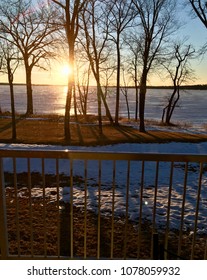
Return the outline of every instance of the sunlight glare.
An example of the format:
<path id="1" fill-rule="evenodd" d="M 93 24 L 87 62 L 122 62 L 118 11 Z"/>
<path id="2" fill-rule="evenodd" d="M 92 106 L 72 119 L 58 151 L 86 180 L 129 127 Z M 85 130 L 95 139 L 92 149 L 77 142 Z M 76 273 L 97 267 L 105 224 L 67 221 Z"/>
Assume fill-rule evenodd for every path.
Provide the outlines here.
<path id="1" fill-rule="evenodd" d="M 71 74 L 72 70 L 70 66 L 69 65 L 65 65 L 63 66 L 61 71 L 62 75 L 67 76 Z"/>

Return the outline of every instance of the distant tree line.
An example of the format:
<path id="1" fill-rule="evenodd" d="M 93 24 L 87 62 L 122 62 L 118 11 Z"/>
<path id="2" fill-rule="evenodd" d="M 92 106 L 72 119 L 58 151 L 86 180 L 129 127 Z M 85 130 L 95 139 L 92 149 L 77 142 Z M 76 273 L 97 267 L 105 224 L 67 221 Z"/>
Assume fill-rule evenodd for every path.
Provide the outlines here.
<path id="1" fill-rule="evenodd" d="M 81 113 L 87 116 L 87 103 L 89 92 L 90 79 L 94 79 L 96 83 L 97 105 L 100 136 L 102 132 L 102 119 L 103 109 L 111 124 L 119 125 L 119 112 L 120 94 L 124 94 L 128 105 L 127 89 L 129 85 L 135 87 L 136 103 L 134 117 L 139 123 L 140 132 L 145 132 L 145 102 L 147 91 L 147 83 L 151 73 L 161 73 L 164 79 L 170 78 L 172 85 L 172 93 L 167 101 L 163 111 L 162 121 L 169 124 L 173 113 L 179 99 L 181 86 L 192 78 L 193 71 L 190 65 L 190 60 L 197 58 L 197 54 L 193 46 L 187 43 L 186 39 L 176 37 L 180 25 L 176 14 L 179 9 L 184 8 L 175 0 L 59 0 L 38 1 L 26 0 L 8 0 L 0 3 L 0 71 L 8 76 L 11 95 L 11 106 L 13 125 L 13 138 L 16 137 L 13 81 L 15 73 L 20 67 L 24 67 L 27 93 L 27 102 L 26 115 L 33 114 L 32 72 L 35 67 L 44 70 L 48 70 L 54 61 L 65 55 L 72 71 L 68 77 L 68 83 L 65 108 L 64 128 L 66 141 L 70 142 L 70 128 L 71 108 L 74 108 L 75 116 Z M 183 0 L 182 4 L 187 2 L 192 9 L 192 13 L 197 16 L 206 28 L 207 1 Z M 108 104 L 109 86 L 115 81 L 116 95 L 115 116 L 111 115 Z M 202 53 L 204 53 L 207 46 L 203 46 Z M 128 107 L 128 118 L 130 116 Z"/>

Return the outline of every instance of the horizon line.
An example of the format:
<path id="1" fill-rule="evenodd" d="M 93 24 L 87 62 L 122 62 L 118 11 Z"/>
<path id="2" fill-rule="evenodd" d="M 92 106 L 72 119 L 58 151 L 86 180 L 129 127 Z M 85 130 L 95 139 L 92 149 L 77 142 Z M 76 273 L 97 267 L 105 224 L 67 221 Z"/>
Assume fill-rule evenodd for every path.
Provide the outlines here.
<path id="1" fill-rule="evenodd" d="M 180 88 L 199 88 L 197 87 L 203 88 L 207 88 L 207 84 L 191 84 L 187 85 L 181 85 Z M 171 85 L 147 85 L 147 88 L 173 88 L 173 86 Z M 67 84 L 37 84 L 35 83 L 31 85 L 34 86 L 67 86 Z M 26 83 L 13 83 L 13 85 L 18 86 L 26 86 Z M 0 82 L 0 85 L 9 85 L 9 83 L 7 82 Z M 119 86 L 122 87 L 131 88 L 135 88 L 135 86 Z M 115 88 L 117 86 L 115 85 L 112 85 L 107 87 L 111 88 Z M 96 87 L 96 85 L 92 85 L 89 87 Z M 138 87 L 139 89 L 139 86 Z"/>

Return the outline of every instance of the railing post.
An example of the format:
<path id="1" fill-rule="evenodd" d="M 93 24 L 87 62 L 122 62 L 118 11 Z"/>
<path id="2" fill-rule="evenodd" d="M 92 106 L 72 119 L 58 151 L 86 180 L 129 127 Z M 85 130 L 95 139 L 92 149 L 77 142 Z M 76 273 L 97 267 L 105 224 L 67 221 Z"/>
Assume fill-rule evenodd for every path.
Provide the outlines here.
<path id="1" fill-rule="evenodd" d="M 163 244 L 159 242 L 159 237 L 158 233 L 153 233 L 152 238 L 152 256 L 153 260 L 164 260 L 164 248 Z"/>
<path id="2" fill-rule="evenodd" d="M 159 258 L 159 240 L 158 235 L 157 233 L 153 233 L 152 238 L 152 247 L 153 245 L 152 256 L 153 260 L 158 260 Z"/>
<path id="3" fill-rule="evenodd" d="M 2 259 L 7 259 L 8 257 L 8 239 L 7 228 L 6 209 L 5 189 L 4 178 L 3 165 L 3 161 L 1 157 L 0 160 L 0 248 L 1 252 L 0 257 Z"/>

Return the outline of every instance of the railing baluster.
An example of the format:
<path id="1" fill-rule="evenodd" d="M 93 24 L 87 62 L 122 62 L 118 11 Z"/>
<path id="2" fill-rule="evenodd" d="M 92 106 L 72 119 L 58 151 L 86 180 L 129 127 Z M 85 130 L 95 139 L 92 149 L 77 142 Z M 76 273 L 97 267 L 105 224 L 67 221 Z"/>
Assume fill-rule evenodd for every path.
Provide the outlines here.
<path id="1" fill-rule="evenodd" d="M 157 198 L 158 186 L 159 170 L 159 161 L 156 161 L 156 166 L 155 183 L 154 193 L 153 210 L 152 227 L 152 240 L 151 253 L 151 257 L 153 260 L 153 250 L 154 252 L 153 247 L 154 249 L 153 241 L 154 235 L 156 232 L 156 210 Z"/>
<path id="2" fill-rule="evenodd" d="M 46 223 L 46 194 L 45 190 L 46 186 L 45 179 L 45 160 L 43 157 L 42 162 L 42 186 L 43 190 L 42 188 L 43 198 L 43 220 L 44 236 L 44 255 L 45 259 L 47 255 L 47 240 L 46 236 L 47 232 Z"/>
<path id="3" fill-rule="evenodd" d="M 20 257 L 20 237 L 19 214 L 19 202 L 18 195 L 17 180 L 16 163 L 16 158 L 13 158 L 13 167 L 14 183 L 15 199 L 15 219 L 16 223 L 17 237 L 17 245 L 18 257 Z"/>
<path id="4" fill-rule="evenodd" d="M 203 163 L 200 163 L 200 165 L 199 179 L 198 184 L 197 197 L 196 204 L 195 219 L 194 228 L 192 244 L 191 259 L 195 258 L 194 257 L 195 249 L 195 245 L 197 229 L 198 219 L 199 207 L 200 201 L 200 197 L 202 182 L 203 167 Z"/>
<path id="5" fill-rule="evenodd" d="M 145 162 L 143 159 L 142 163 L 141 172 L 142 172 L 141 174 L 141 178 L 140 195 L 140 206 L 139 217 L 138 234 L 138 245 L 137 256 L 138 260 L 140 258 L 141 244 L 142 225 L 142 209 L 143 197 L 144 181 Z"/>
<path id="6" fill-rule="evenodd" d="M 178 256 L 182 255 L 181 254 L 182 238 L 183 234 L 184 218 L 185 209 L 186 193 L 187 184 L 188 174 L 188 162 L 186 162 L 185 167 L 184 183 L 183 188 L 183 197 L 182 201 L 181 216 L 180 230 L 179 234 L 178 251 Z"/>
<path id="7" fill-rule="evenodd" d="M 112 209 L 111 226 L 111 249 L 110 258 L 113 259 L 114 243 L 114 220 L 115 212 L 114 214 L 115 208 L 115 190 L 116 174 L 116 162 L 114 159 L 113 164 L 112 187 Z"/>
<path id="8" fill-rule="evenodd" d="M 157 198 L 158 186 L 159 170 L 159 161 L 157 161 L 156 164 L 156 168 L 155 181 L 154 196 L 153 211 L 153 220 L 152 224 L 153 234 L 156 230 L 156 208 Z"/>
<path id="9" fill-rule="evenodd" d="M 98 224 L 97 241 L 97 259 L 100 259 L 100 249 L 101 243 L 100 245 L 101 241 L 101 177 L 102 163 L 100 159 L 98 162 Z"/>
<path id="10" fill-rule="evenodd" d="M 207 260 L 207 238 L 206 236 L 205 249 L 204 256 L 204 260 Z"/>
<path id="11" fill-rule="evenodd" d="M 126 259 L 127 255 L 127 248 L 128 236 L 127 232 L 128 228 L 128 217 L 129 201 L 129 192 L 130 176 L 130 162 L 128 159 L 127 166 L 127 170 L 126 191 L 126 210 L 125 215 L 126 217 L 125 222 L 124 239 L 124 259 Z"/>
<path id="12" fill-rule="evenodd" d="M 84 163 L 84 259 L 86 259 L 87 255 L 87 193 L 88 189 L 87 188 L 87 160 L 85 160 Z"/>
<path id="13" fill-rule="evenodd" d="M 29 200 L 29 211 L 30 227 L 30 235 L 31 251 L 31 256 L 33 259 L 34 255 L 34 245 L 33 247 L 34 242 L 33 225 L 33 217 L 32 200 L 32 191 L 31 174 L 31 165 L 30 158 L 27 159 L 28 176 L 28 184 Z"/>
<path id="14" fill-rule="evenodd" d="M 168 240 L 169 232 L 170 216 L 171 201 L 172 191 L 173 176 L 174 166 L 174 162 L 171 162 L 170 174 L 169 187 L 168 198 L 167 215 L 166 227 L 165 234 L 165 243 L 164 250 L 165 248 L 164 258 L 167 259 L 168 252 L 167 254 L 168 247 Z"/>
<path id="15" fill-rule="evenodd" d="M 0 197 L 1 201 L 0 206 L 0 233 L 1 231 L 0 237 L 0 241 L 1 259 L 2 259 L 6 260 L 8 257 L 8 235 L 7 220 L 6 211 L 7 213 L 6 202 L 6 198 L 5 191 L 6 193 L 4 177 L 3 164 L 3 160 L 4 159 L 0 158 Z"/>
<path id="16" fill-rule="evenodd" d="M 70 237 L 69 235 L 70 241 L 70 257 L 73 258 L 73 253 L 74 255 L 73 250 L 74 246 L 73 241 L 73 233 L 74 235 L 73 230 L 73 159 L 71 159 L 70 162 L 70 213 L 69 217 L 70 221 L 69 220 L 70 226 Z"/>
<path id="17" fill-rule="evenodd" d="M 58 258 L 60 258 L 60 185 L 59 168 L 59 159 L 56 159 L 56 183 L 57 199 L 57 245 L 58 243 L 57 254 Z"/>

